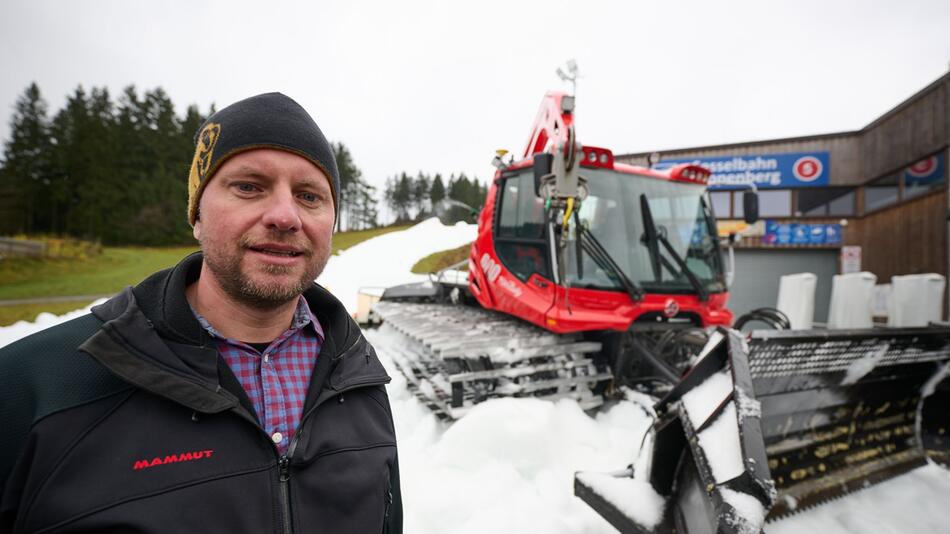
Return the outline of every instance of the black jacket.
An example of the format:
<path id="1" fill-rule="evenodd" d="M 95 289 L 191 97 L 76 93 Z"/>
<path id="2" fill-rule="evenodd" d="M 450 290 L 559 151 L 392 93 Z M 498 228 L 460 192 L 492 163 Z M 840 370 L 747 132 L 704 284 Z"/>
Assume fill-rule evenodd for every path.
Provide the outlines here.
<path id="1" fill-rule="evenodd" d="M 304 294 L 327 335 L 314 370 L 301 422 L 286 456 L 281 457 L 262 428 L 241 385 L 217 353 L 209 335 L 199 325 L 185 301 L 184 290 L 200 273 L 201 255 L 195 254 L 93 309 L 93 313 L 30 336 L 0 350 L 0 533 L 41 533 L 118 532 L 152 533 L 191 532 L 214 533 L 401 533 L 402 513 L 393 418 L 384 386 L 390 380 L 373 350 L 338 300 L 316 284 Z"/>

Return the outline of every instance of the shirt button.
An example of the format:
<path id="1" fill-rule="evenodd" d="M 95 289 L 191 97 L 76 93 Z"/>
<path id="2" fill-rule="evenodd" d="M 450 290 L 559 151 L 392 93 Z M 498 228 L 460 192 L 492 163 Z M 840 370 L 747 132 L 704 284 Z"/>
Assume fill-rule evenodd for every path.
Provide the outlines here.
<path id="1" fill-rule="evenodd" d="M 278 444 L 283 440 L 283 436 L 281 432 L 276 432 L 271 436 L 273 443 Z"/>

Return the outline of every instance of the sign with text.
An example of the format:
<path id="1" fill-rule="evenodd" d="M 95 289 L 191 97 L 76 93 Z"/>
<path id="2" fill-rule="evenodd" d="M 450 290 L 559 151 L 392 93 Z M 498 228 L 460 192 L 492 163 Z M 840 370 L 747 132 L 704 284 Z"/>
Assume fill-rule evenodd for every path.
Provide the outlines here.
<path id="1" fill-rule="evenodd" d="M 814 224 L 794 223 L 783 223 L 773 220 L 765 220 L 765 231 L 763 235 L 763 243 L 771 245 L 813 245 L 824 246 L 841 244 L 842 228 L 839 223 L 818 223 Z"/>
<path id="2" fill-rule="evenodd" d="M 806 153 L 795 153 L 693 158 L 676 158 L 664 159 L 654 165 L 655 169 L 667 169 L 681 163 L 689 163 L 703 166 L 711 171 L 709 190 L 723 190 L 746 189 L 753 183 L 758 189 L 779 189 L 824 186 L 829 185 L 830 168 L 828 152 L 808 152 Z"/>

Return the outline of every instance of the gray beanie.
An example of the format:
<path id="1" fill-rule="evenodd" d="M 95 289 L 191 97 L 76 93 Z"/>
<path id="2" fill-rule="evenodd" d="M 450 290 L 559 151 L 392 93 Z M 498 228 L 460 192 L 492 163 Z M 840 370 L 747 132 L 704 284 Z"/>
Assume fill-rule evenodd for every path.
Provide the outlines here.
<path id="1" fill-rule="evenodd" d="M 199 200 L 208 182 L 222 163 L 232 156 L 244 151 L 260 148 L 273 148 L 287 151 L 306 158 L 323 171 L 329 179 L 334 201 L 335 218 L 339 213 L 340 179 L 334 155 L 325 137 L 311 116 L 294 100 L 277 92 L 258 95 L 239 101 L 216 112 L 203 123 L 195 136 L 196 148 L 189 176 L 188 221 L 193 226 L 197 218 Z"/>

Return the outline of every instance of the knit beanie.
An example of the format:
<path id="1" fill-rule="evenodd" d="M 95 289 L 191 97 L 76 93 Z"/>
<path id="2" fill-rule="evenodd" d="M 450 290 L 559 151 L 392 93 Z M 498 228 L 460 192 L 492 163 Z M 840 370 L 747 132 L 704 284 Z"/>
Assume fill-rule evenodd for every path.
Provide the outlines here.
<path id="1" fill-rule="evenodd" d="M 206 186 L 219 167 L 230 157 L 244 151 L 260 148 L 272 148 L 287 151 L 306 158 L 318 167 L 329 179 L 334 201 L 335 218 L 339 212 L 339 175 L 334 155 L 325 137 L 311 116 L 295 100 L 276 92 L 253 96 L 230 105 L 211 115 L 200 127 L 195 138 L 196 148 L 189 176 L 188 220 L 193 227 L 198 216 L 199 200 Z"/>

